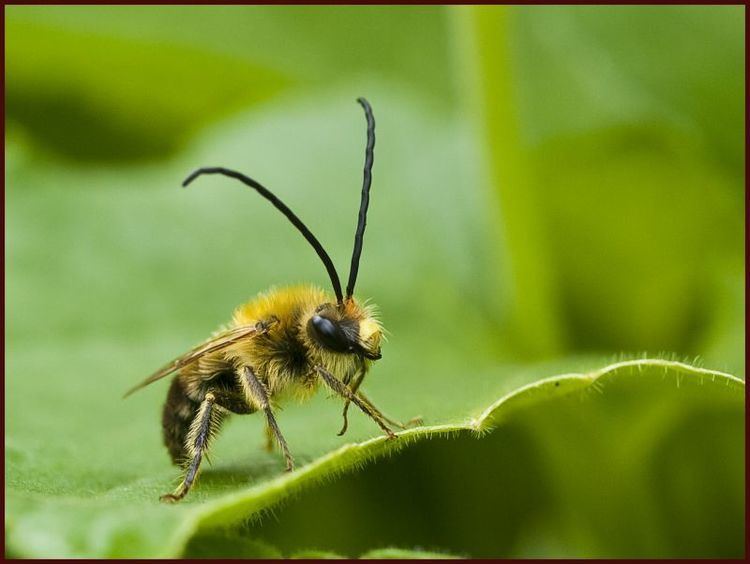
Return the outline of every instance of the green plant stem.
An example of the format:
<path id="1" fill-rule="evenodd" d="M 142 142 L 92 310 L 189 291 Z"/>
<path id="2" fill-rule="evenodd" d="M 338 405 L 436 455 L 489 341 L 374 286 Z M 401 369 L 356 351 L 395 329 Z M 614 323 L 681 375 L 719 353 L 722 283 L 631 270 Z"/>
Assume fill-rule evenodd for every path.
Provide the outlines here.
<path id="1" fill-rule="evenodd" d="M 503 259 L 507 267 L 509 281 L 496 287 L 507 288 L 501 300 L 509 314 L 513 330 L 524 353 L 530 357 L 548 357 L 562 351 L 563 339 L 552 271 L 548 257 L 548 247 L 544 242 L 536 187 L 521 135 L 509 35 L 509 22 L 512 18 L 511 8 L 475 6 L 457 9 L 457 51 L 467 100 L 478 127 L 479 146 L 486 147 L 485 157 L 491 188 L 490 196 L 499 214 L 498 236 L 503 242 Z"/>

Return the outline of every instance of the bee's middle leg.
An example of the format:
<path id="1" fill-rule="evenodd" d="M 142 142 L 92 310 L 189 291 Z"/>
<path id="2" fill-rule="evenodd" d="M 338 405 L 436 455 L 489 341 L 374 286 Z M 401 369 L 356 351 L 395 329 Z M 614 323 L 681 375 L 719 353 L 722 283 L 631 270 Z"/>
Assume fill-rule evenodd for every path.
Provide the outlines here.
<path id="1" fill-rule="evenodd" d="M 188 464 L 182 481 L 175 491 L 160 497 L 160 501 L 175 502 L 183 498 L 189 491 L 196 477 L 204 454 L 208 446 L 209 439 L 216 431 L 220 422 L 221 418 L 215 407 L 215 397 L 213 393 L 208 392 L 200 406 L 186 439 L 185 444 L 186 451 L 190 454 L 191 458 Z"/>
<path id="2" fill-rule="evenodd" d="M 270 403 L 268 393 L 264 385 L 256 376 L 250 367 L 246 366 L 242 369 L 240 376 L 241 383 L 252 401 L 263 411 L 266 417 L 268 430 L 269 435 L 273 435 L 283 454 L 286 462 L 286 471 L 292 471 L 294 468 L 294 461 L 289 449 L 286 441 L 277 423 L 272 409 Z"/>

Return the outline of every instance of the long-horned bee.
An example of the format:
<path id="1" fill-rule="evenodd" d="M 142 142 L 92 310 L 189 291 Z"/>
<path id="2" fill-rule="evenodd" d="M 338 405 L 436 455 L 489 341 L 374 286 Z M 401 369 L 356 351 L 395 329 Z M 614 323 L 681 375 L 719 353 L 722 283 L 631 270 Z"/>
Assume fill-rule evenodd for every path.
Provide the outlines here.
<path id="1" fill-rule="evenodd" d="M 365 232 L 375 146 L 375 122 L 370 104 L 362 97 L 357 102 L 363 107 L 367 123 L 367 139 L 361 200 L 348 281 L 345 295 L 333 262 L 319 241 L 306 226 L 279 198 L 258 182 L 236 171 L 218 167 L 199 168 L 183 182 L 184 188 L 203 174 L 219 174 L 235 179 L 255 190 L 281 212 L 301 233 L 314 249 L 326 268 L 333 288 L 333 298 L 323 290 L 310 286 L 272 290 L 237 308 L 228 327 L 163 367 L 126 393 L 127 395 L 175 372 L 162 414 L 163 439 L 173 462 L 184 467 L 183 479 L 174 492 L 161 496 L 163 501 L 178 501 L 186 495 L 195 481 L 201 462 L 227 414 L 246 414 L 262 411 L 266 420 L 267 447 L 272 449 L 274 439 L 283 454 L 288 472 L 294 468 L 293 457 L 274 415 L 274 399 L 288 392 L 302 399 L 311 396 L 321 382 L 344 399 L 344 423 L 339 435 L 346 431 L 348 404 L 355 405 L 378 424 L 389 439 L 396 436 L 389 426 L 406 427 L 385 416 L 359 389 L 372 361 L 380 359 L 382 328 L 371 307 L 360 303 L 353 296 Z"/>

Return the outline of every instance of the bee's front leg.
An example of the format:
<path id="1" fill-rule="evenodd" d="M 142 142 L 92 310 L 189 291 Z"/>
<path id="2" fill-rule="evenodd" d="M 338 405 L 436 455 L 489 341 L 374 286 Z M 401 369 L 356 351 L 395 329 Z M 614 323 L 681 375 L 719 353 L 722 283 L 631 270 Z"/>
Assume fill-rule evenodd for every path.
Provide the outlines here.
<path id="1" fill-rule="evenodd" d="M 317 365 L 314 368 L 319 375 L 330 389 L 337 393 L 355 405 L 378 424 L 390 440 L 397 437 L 390 428 L 385 423 L 380 413 L 373 410 L 369 404 L 363 401 L 356 395 L 342 382 L 321 366 Z"/>
<path id="2" fill-rule="evenodd" d="M 361 372 L 349 388 L 353 394 L 359 397 L 361 401 L 368 405 L 375 415 L 379 417 L 388 424 L 397 427 L 403 431 L 410 427 L 423 424 L 423 420 L 420 416 L 409 419 L 406 423 L 402 423 L 389 417 L 376 407 L 372 401 L 362 392 L 358 390 L 365 374 Z M 345 402 L 342 415 L 344 422 L 342 427 L 338 434 L 340 436 L 344 435 L 348 428 L 348 409 L 351 402 L 347 399 Z"/>
<path id="3" fill-rule="evenodd" d="M 377 408 L 374 404 L 361 390 L 357 395 L 378 415 L 386 422 L 403 430 L 407 429 L 414 426 L 423 425 L 423 418 L 420 416 L 414 417 L 403 423 L 390 418 Z"/>
<path id="4" fill-rule="evenodd" d="M 357 395 L 360 386 L 365 376 L 365 369 L 361 366 L 349 387 L 350 380 L 352 379 L 348 376 L 344 378 L 343 383 L 348 386 L 352 394 Z M 350 400 L 346 399 L 344 405 L 342 413 L 343 421 L 343 425 L 341 429 L 338 433 L 338 437 L 345 434 L 348 428 L 348 409 L 350 405 Z"/>

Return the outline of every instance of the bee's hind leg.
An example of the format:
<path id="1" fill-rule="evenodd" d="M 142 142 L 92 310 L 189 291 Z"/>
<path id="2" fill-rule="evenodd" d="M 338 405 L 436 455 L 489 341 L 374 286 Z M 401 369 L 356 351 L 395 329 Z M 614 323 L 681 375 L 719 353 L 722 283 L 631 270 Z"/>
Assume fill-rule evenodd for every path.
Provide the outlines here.
<path id="1" fill-rule="evenodd" d="M 203 457 L 207 449 L 209 440 L 216 431 L 221 419 L 220 414 L 216 411 L 214 394 L 209 391 L 201 403 L 186 439 L 185 446 L 190 458 L 182 481 L 175 491 L 161 496 L 160 501 L 175 502 L 183 498 L 189 491 L 196 477 Z"/>
<path id="2" fill-rule="evenodd" d="M 292 471 L 294 468 L 294 461 L 289 449 L 286 441 L 277 423 L 272 409 L 270 403 L 268 393 L 264 385 L 256 376 L 253 371 L 249 366 L 244 366 L 239 377 L 243 387 L 253 404 L 257 405 L 259 409 L 263 410 L 267 421 L 268 433 L 274 437 L 284 456 L 286 463 L 286 471 Z"/>

